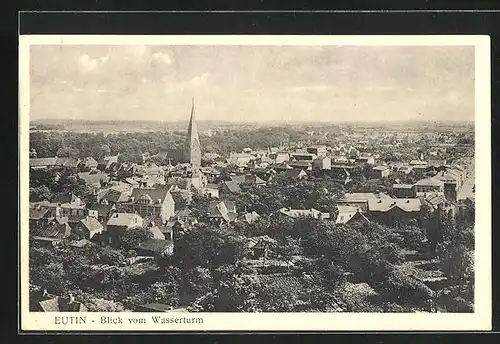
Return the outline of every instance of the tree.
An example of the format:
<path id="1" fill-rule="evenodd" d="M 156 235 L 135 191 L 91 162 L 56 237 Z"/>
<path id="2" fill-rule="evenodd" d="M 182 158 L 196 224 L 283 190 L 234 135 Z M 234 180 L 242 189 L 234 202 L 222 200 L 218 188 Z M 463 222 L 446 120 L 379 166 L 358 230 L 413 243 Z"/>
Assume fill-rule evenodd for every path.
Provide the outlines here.
<path id="1" fill-rule="evenodd" d="M 104 264 L 119 266 L 122 265 L 125 261 L 125 257 L 122 252 L 116 250 L 109 246 L 106 246 L 102 251 L 100 255 L 100 262 Z"/>
<path id="2" fill-rule="evenodd" d="M 139 227 L 140 228 L 120 228 L 117 233 L 115 238 L 114 245 L 119 248 L 125 250 L 132 250 L 136 248 L 141 243 L 149 239 L 153 238 L 153 235 L 148 229 Z"/>
<path id="3" fill-rule="evenodd" d="M 30 187 L 30 200 L 31 202 L 35 202 L 47 200 L 47 201 L 52 200 L 53 196 L 49 188 L 45 185 L 41 185 L 41 186 L 34 187 Z"/>
<path id="4" fill-rule="evenodd" d="M 212 275 L 209 269 L 198 266 L 188 271 L 186 276 L 188 291 L 190 293 L 195 297 L 199 297 L 208 293 L 214 289 L 214 283 Z"/>

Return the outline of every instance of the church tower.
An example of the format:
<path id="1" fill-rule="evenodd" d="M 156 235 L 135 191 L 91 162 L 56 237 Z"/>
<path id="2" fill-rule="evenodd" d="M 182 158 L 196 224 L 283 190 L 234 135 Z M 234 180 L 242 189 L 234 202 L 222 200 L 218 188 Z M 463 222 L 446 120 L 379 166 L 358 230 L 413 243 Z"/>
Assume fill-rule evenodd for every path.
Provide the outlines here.
<path id="1" fill-rule="evenodd" d="M 186 140 L 184 150 L 185 157 L 185 161 L 190 163 L 192 167 L 193 171 L 197 170 L 201 168 L 201 147 L 199 139 L 197 126 L 195 120 L 194 99 L 193 97 L 192 103 L 192 107 L 190 119 L 188 127 Z"/>

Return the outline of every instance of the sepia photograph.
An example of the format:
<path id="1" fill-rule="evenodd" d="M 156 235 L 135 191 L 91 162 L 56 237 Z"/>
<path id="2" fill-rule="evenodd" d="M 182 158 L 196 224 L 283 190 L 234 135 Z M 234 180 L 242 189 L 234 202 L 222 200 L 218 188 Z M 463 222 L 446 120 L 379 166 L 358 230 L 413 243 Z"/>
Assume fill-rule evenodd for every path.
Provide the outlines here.
<path id="1" fill-rule="evenodd" d="M 491 326 L 490 215 L 489 38 L 484 36 L 303 37 L 285 36 L 172 36 L 146 37 L 136 36 L 20 36 L 21 254 L 20 264 L 22 321 L 29 330 L 66 330 L 81 329 L 140 330 L 361 329 L 485 329 Z"/>

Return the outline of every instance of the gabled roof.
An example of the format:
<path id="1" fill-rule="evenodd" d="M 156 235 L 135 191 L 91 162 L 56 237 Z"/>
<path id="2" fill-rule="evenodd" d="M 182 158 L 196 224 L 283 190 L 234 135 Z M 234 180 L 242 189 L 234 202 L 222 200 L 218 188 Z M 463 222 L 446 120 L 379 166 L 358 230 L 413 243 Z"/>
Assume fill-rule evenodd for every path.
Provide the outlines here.
<path id="1" fill-rule="evenodd" d="M 80 221 L 85 228 L 90 232 L 100 230 L 103 228 L 102 224 L 96 219 L 92 217 L 88 217 L 88 216 L 85 218 L 80 220 Z"/>
<path id="2" fill-rule="evenodd" d="M 426 195 L 425 200 L 427 202 L 433 206 L 437 206 L 437 205 L 445 203 L 446 200 L 444 195 L 437 193 L 430 193 Z"/>
<path id="3" fill-rule="evenodd" d="M 39 302 L 39 305 L 44 312 L 86 312 L 87 308 L 80 302 L 75 302 L 77 301 L 70 302 L 67 299 L 55 296 L 57 297 L 45 300 Z"/>
<path id="4" fill-rule="evenodd" d="M 315 218 L 319 218 L 320 216 L 324 218 L 328 218 L 330 214 L 328 213 L 323 213 L 313 208 L 309 209 L 296 209 L 282 208 L 278 211 L 283 214 L 290 217 L 294 218 L 303 217 L 308 217 L 310 216 Z"/>
<path id="5" fill-rule="evenodd" d="M 384 171 L 389 169 L 389 167 L 387 166 L 379 165 L 381 166 L 376 166 L 372 168 L 373 170 L 380 171 Z"/>
<path id="6" fill-rule="evenodd" d="M 241 191 L 241 189 L 237 182 L 231 181 L 225 181 L 224 183 L 228 189 L 231 193 L 240 193 Z"/>
<path id="7" fill-rule="evenodd" d="M 210 203 L 208 207 L 207 217 L 214 218 L 221 218 L 230 223 L 231 219 L 229 216 L 229 212 L 224 202 L 219 202 L 215 201 Z"/>
<path id="8" fill-rule="evenodd" d="M 284 171 L 285 175 L 290 178 L 297 178 L 301 176 L 307 176 L 307 173 L 302 169 L 289 169 Z"/>
<path id="9" fill-rule="evenodd" d="M 166 198 L 170 190 L 166 189 L 162 189 L 144 188 L 134 188 L 132 191 L 131 197 L 133 197 L 135 202 L 141 198 L 141 196 L 148 196 L 154 201 L 158 200 L 159 199 L 163 202 Z"/>
<path id="10" fill-rule="evenodd" d="M 149 251 L 157 253 L 162 253 L 168 249 L 173 246 L 173 242 L 169 240 L 157 239 L 149 239 L 144 242 L 140 243 L 137 247 L 137 249 Z"/>
<path id="11" fill-rule="evenodd" d="M 135 225 L 135 223 L 134 219 L 136 218 L 140 218 L 140 216 L 136 214 L 128 213 L 115 213 L 110 217 L 107 222 L 107 226 L 124 226 L 131 227 Z"/>
<path id="12" fill-rule="evenodd" d="M 49 209 L 45 208 L 38 209 L 36 208 L 30 208 L 29 211 L 29 219 L 32 220 L 39 220 L 45 217 L 49 211 Z"/>
<path id="13" fill-rule="evenodd" d="M 439 180 L 435 178 L 424 178 L 426 179 L 422 179 L 416 182 L 415 185 L 422 186 L 442 186 L 444 185 L 443 181 Z"/>
<path id="14" fill-rule="evenodd" d="M 417 212 L 421 210 L 421 206 L 422 204 L 419 198 L 399 198 L 395 199 L 396 203 L 396 206 L 406 212 Z"/>
<path id="15" fill-rule="evenodd" d="M 298 168 L 302 167 L 304 168 L 308 168 L 312 166 L 312 162 L 308 161 L 292 161 L 287 164 L 293 168 Z"/>
<path id="16" fill-rule="evenodd" d="M 250 224 L 255 222 L 256 221 L 260 218 L 260 215 L 254 211 L 251 213 L 247 213 L 243 214 L 242 219 L 242 221 L 244 221 Z"/>
<path id="17" fill-rule="evenodd" d="M 396 189 L 410 189 L 414 187 L 414 185 L 412 184 L 393 184 L 393 188 Z"/>
<path id="18" fill-rule="evenodd" d="M 121 192 L 117 190 L 111 189 L 110 189 L 99 199 L 103 200 L 103 199 L 108 201 L 109 202 L 117 203 L 124 202 L 128 201 L 128 197 L 126 193 L 125 192 Z"/>
<path id="19" fill-rule="evenodd" d="M 48 158 L 31 158 L 29 162 L 30 166 L 33 167 L 53 166 L 55 166 L 57 158 L 55 157 L 50 157 Z"/>

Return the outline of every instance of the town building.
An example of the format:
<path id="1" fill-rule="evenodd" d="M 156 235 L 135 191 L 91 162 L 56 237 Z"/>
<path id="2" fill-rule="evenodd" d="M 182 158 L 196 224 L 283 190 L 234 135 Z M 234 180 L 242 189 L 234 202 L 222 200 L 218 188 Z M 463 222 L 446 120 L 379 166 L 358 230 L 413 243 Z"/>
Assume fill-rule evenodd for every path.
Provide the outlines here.
<path id="1" fill-rule="evenodd" d="M 201 169 L 201 146 L 199 138 L 197 125 L 195 119 L 194 98 L 192 102 L 192 107 L 190 119 L 188 127 L 187 133 L 184 150 L 184 161 L 190 163 L 192 167 L 193 171 Z"/>
<path id="2" fill-rule="evenodd" d="M 175 213 L 175 203 L 171 193 L 173 186 L 171 186 L 167 189 L 139 188 L 133 189 L 128 202 L 123 204 L 128 213 L 136 213 L 143 217 L 157 215 L 159 215 L 164 223 L 170 219 Z"/>

